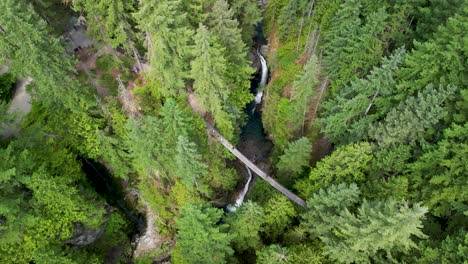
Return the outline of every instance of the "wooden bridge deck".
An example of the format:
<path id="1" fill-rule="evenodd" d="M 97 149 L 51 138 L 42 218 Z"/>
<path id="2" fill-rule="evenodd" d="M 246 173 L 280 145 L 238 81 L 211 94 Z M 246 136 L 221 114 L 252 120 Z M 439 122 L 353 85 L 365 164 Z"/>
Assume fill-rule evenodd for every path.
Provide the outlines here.
<path id="1" fill-rule="evenodd" d="M 214 137 L 226 148 L 233 154 L 250 169 L 256 174 L 276 189 L 286 196 L 291 200 L 302 207 L 306 207 L 306 202 L 302 199 L 290 191 L 264 172 L 253 163 L 224 138 L 216 129 L 206 122 L 207 128 L 209 129 L 209 133 Z"/>

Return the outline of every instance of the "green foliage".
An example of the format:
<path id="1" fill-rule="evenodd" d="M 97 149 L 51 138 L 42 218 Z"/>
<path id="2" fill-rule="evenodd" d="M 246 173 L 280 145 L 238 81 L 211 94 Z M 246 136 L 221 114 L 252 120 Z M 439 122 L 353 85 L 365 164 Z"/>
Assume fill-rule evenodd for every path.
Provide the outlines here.
<path id="1" fill-rule="evenodd" d="M 468 74 L 465 63 L 467 58 L 466 35 L 465 33 L 468 29 L 468 21 L 467 17 L 468 11 L 466 4 L 459 13 L 448 19 L 446 25 L 438 27 L 437 31 L 434 33 L 433 38 L 425 42 L 419 42 L 415 41 L 413 52 L 407 56 L 405 65 L 401 71 L 400 76 L 401 81 L 397 88 L 405 94 L 423 90 L 428 85 L 432 83 L 435 87 L 442 86 L 457 86 L 461 88 L 468 86 L 466 75 Z"/>
<path id="2" fill-rule="evenodd" d="M 33 80 L 34 88 L 32 92 L 40 99 L 40 112 L 55 113 L 44 118 L 37 117 L 33 120 L 44 123 L 47 128 L 55 133 L 62 136 L 67 145 L 90 157 L 95 157 L 99 155 L 97 136 L 98 128 L 101 122 L 94 97 L 90 94 L 88 88 L 82 85 L 68 73 L 74 72 L 71 58 L 63 55 L 64 49 L 59 39 L 49 35 L 45 22 L 37 15 L 29 4 L 24 1 L 13 1 L 9 0 L 0 2 L 0 8 L 5 11 L 0 16 L 0 21 L 3 30 L 0 40 L 0 48 L 3 52 L 0 56 L 10 61 L 10 72 L 16 76 L 30 76 Z"/>
<path id="3" fill-rule="evenodd" d="M 322 125 L 323 131 L 333 142 L 340 143 L 347 143 L 356 142 L 367 138 L 367 132 L 375 121 L 381 119 L 389 111 L 392 104 L 390 99 L 394 93 L 394 88 L 397 82 L 396 74 L 404 58 L 405 53 L 404 49 L 398 49 L 392 56 L 384 59 L 380 67 L 375 67 L 368 76 L 353 81 L 347 86 L 332 97 L 327 99 L 323 104 L 324 112 L 324 118 L 320 121 Z"/>
<path id="4" fill-rule="evenodd" d="M 187 205 L 181 209 L 181 214 L 176 220 L 178 227 L 176 246 L 173 252 L 173 259 L 174 263 L 226 263 L 226 257 L 230 256 L 234 251 L 228 246 L 231 239 L 227 234 L 221 232 L 220 229 L 222 226 L 217 224 L 222 215 L 222 211 L 208 206 L 207 205 Z"/>
<path id="5" fill-rule="evenodd" d="M 319 264 L 326 263 L 325 257 L 324 257 L 320 251 L 317 251 L 317 249 L 310 245 L 309 245 L 299 244 L 301 245 L 294 246 L 289 248 L 291 253 L 289 258 L 291 263 L 302 264 Z"/>
<path id="6" fill-rule="evenodd" d="M 224 0 L 217 0 L 213 6 L 207 23 L 210 31 L 224 48 L 225 68 L 226 86 L 221 89 L 231 90 L 228 96 L 228 100 L 224 103 L 226 110 L 236 118 L 240 117 L 242 108 L 253 99 L 249 91 L 250 85 L 250 79 L 254 71 L 249 65 L 250 63 L 247 59 L 247 49 L 242 39 L 241 32 L 238 21 L 234 17 L 234 11 L 230 9 L 228 3 Z"/>
<path id="7" fill-rule="evenodd" d="M 289 255 L 289 251 L 288 249 L 276 244 L 274 244 L 269 246 L 262 249 L 259 253 L 257 257 L 257 263 L 262 264 L 267 264 L 286 263 L 290 263 L 289 260 L 290 259 Z"/>
<path id="8" fill-rule="evenodd" d="M 272 240 L 277 240 L 290 225 L 296 215 L 296 211 L 289 199 L 283 195 L 275 194 L 266 204 L 264 207 L 265 215 L 265 219 L 263 227 L 263 232 L 265 236 Z"/>
<path id="9" fill-rule="evenodd" d="M 301 0 L 292 0 L 287 2 L 281 10 L 278 18 L 280 38 L 284 39 L 288 36 L 292 36 L 291 31 L 295 31 L 298 19 L 298 14 L 300 13 L 304 14 L 306 9 L 308 9 L 306 6 L 309 1 Z"/>
<path id="10" fill-rule="evenodd" d="M 280 159 L 277 165 L 278 170 L 282 173 L 290 173 L 294 176 L 298 175 L 303 172 L 304 167 L 308 165 L 311 157 L 312 147 L 310 142 L 307 138 L 303 137 L 288 144 L 287 148 L 285 149 L 284 154 L 280 156 Z"/>
<path id="11" fill-rule="evenodd" d="M 302 133 L 304 130 L 306 115 L 310 108 L 309 104 L 311 97 L 315 95 L 316 91 L 316 88 L 319 83 L 318 75 L 319 73 L 318 59 L 314 54 L 312 56 L 305 66 L 304 69 L 304 73 L 293 84 L 293 90 L 291 100 L 293 104 L 294 112 L 294 116 L 302 116 Z"/>
<path id="12" fill-rule="evenodd" d="M 396 144 L 414 144 L 432 136 L 430 129 L 434 128 L 439 121 L 447 115 L 447 111 L 444 109 L 443 104 L 447 97 L 454 93 L 457 88 L 451 87 L 435 89 L 432 85 L 428 85 L 422 92 L 419 92 L 417 96 L 408 98 L 390 111 L 385 118 L 385 120 L 369 131 L 369 136 L 377 141 L 381 147 L 387 147 Z"/>
<path id="13" fill-rule="evenodd" d="M 265 214 L 263 208 L 257 204 L 251 201 L 246 201 L 236 212 L 229 215 L 226 219 L 226 223 L 230 225 L 229 234 L 232 238 L 232 243 L 237 252 L 241 252 L 251 248 L 254 249 L 259 249 L 262 244 L 260 236 L 260 231 L 265 219 Z"/>
<path id="14" fill-rule="evenodd" d="M 358 187 L 354 183 L 348 186 L 345 184 L 341 184 L 337 185 L 332 185 L 327 189 L 321 189 L 316 193 L 312 194 L 311 198 L 307 200 L 308 210 L 302 216 L 304 221 L 301 221 L 301 225 L 311 234 L 317 236 L 332 236 L 334 232 L 334 228 L 337 224 L 336 216 L 346 208 L 351 207 L 358 202 L 361 193 Z"/>
<path id="15" fill-rule="evenodd" d="M 343 185 L 332 186 L 326 191 L 320 190 L 318 194 L 314 194 L 308 201 L 308 211 L 303 215 L 304 219 L 302 223 L 309 231 L 311 235 L 318 236 L 324 244 L 325 255 L 341 263 L 371 263 L 372 259 L 377 260 L 384 258 L 395 263 L 393 257 L 399 253 L 407 253 L 411 249 L 416 248 L 416 244 L 412 241 L 411 236 L 422 238 L 426 237 L 421 230 L 423 217 L 428 210 L 416 203 L 411 209 L 407 204 L 401 204 L 392 199 L 384 201 L 363 201 L 356 213 L 352 213 L 352 205 L 359 201 L 359 189 L 353 184 L 349 186 Z"/>
<path id="16" fill-rule="evenodd" d="M 210 8 L 214 1 L 215 0 L 193 0 L 191 1 L 181 1 L 181 6 L 183 14 L 184 13 L 186 13 L 187 19 L 190 24 L 192 28 L 197 28 L 201 22 L 202 24 L 205 22 L 209 15 L 210 14 L 205 11 Z"/>
<path id="17" fill-rule="evenodd" d="M 206 193 L 207 191 L 205 184 L 198 181 L 202 178 L 208 173 L 207 169 L 207 165 L 202 161 L 201 155 L 197 153 L 196 146 L 193 142 L 188 141 L 184 136 L 179 136 L 176 149 L 177 152 L 175 157 L 176 167 L 175 171 L 176 175 L 180 178 L 180 182 L 185 185 L 188 190 L 193 191 L 195 187 L 202 192 Z"/>
<path id="18" fill-rule="evenodd" d="M 437 29 L 434 25 L 444 25 L 448 19 L 456 13 L 460 12 L 464 7 L 463 5 L 467 3 L 463 0 L 446 0 L 444 1 L 426 0 L 415 1 L 420 2 L 419 6 L 415 9 L 414 19 L 417 21 L 415 31 L 415 37 L 420 40 L 428 40 Z"/>
<path id="19" fill-rule="evenodd" d="M 388 16 L 384 8 L 377 9 L 367 16 L 364 23 L 360 17 L 362 11 L 361 2 L 354 0 L 346 0 L 341 6 L 337 12 L 333 20 L 333 34 L 326 46 L 325 63 L 328 69 L 328 75 L 332 80 L 332 92 L 336 93 L 345 85 L 355 78 L 365 76 L 371 68 L 380 62 L 383 51 L 381 35 L 384 31 L 386 24 L 385 22 Z"/>
<path id="20" fill-rule="evenodd" d="M 66 0 L 86 21 L 88 31 L 98 43 L 115 48 L 114 56 L 101 56 L 96 61 L 99 78 L 75 70 L 76 60 L 65 53 L 62 38 L 53 37 L 68 27 L 72 10 L 56 11 L 66 8 L 60 0 L 1 0 L 0 5 L 0 64 L 9 63 L 9 74 L 0 76 L 0 100 L 8 101 L 15 77 L 31 77 L 32 110 L 19 125 L 22 129 L 18 135 L 0 144 L 0 260 L 11 263 L 102 263 L 109 250 L 119 246 L 129 247 L 128 224 L 123 215 L 112 211 L 101 238 L 87 248 L 76 248 L 68 244 L 78 224 L 92 230 L 103 228 L 105 202 L 91 189 L 76 160 L 77 155 L 102 161 L 129 188 L 135 188 L 161 221 L 156 222 L 164 238 L 177 240 L 171 254 L 173 263 L 229 263 L 252 262 L 255 254 L 259 263 L 461 263 L 467 258 L 466 237 L 467 191 L 467 86 L 466 55 L 467 9 L 465 0 L 358 1 L 354 0 L 269 0 L 264 19 L 271 37 L 268 57 L 273 79 L 266 89 L 262 112 L 265 130 L 275 143 L 272 167 L 287 176 L 304 197 L 310 197 L 301 221 L 293 204 L 264 181 L 256 181 L 248 202 L 222 220 L 223 212 L 202 203 L 207 200 L 216 203 L 236 187 L 238 175 L 224 158 L 227 151 L 207 140 L 204 121 L 187 106 L 186 89 L 190 90 L 225 137 L 234 139 L 245 116 L 243 108 L 253 98 L 249 92 L 252 70 L 246 54 L 252 44 L 254 25 L 262 19 L 257 0 L 163 0 L 159 1 L 111 0 Z M 84 84 L 97 82 L 111 88 L 118 87 L 113 77 L 118 70 L 125 82 L 133 59 L 119 55 L 121 51 L 133 53 L 137 49 L 146 53 L 150 66 L 136 82 L 145 87 L 133 93 L 142 111 L 132 118 L 124 114 L 116 97 L 97 98 L 94 90 Z M 319 126 L 336 149 L 310 169 L 311 141 L 320 138 Z M 325 79 L 331 80 L 331 93 L 319 94 L 327 100 L 323 104 L 315 97 L 317 85 Z M 0 127 L 15 117 L 6 112 L 8 104 L 0 102 Z M 314 159 L 321 156 L 323 140 L 314 143 Z M 309 123 L 312 109 L 318 109 L 319 122 Z M 419 204 L 428 205 L 429 212 L 422 235 L 422 221 L 427 210 Z M 294 178 L 309 169 L 309 177 Z M 149 262 L 154 252 L 138 260 Z"/>
<path id="21" fill-rule="evenodd" d="M 289 100 L 285 98 L 281 98 L 276 95 L 270 95 L 265 102 L 265 107 L 266 107 L 264 119 L 263 118 L 264 125 L 273 136 L 275 140 L 275 144 L 279 147 L 283 147 L 287 144 L 288 140 L 293 137 L 293 131 L 285 125 L 281 126 L 274 125 L 277 124 L 287 124 L 291 117 L 292 110 L 292 106 Z"/>
<path id="22" fill-rule="evenodd" d="M 9 101 L 11 98 L 13 91 L 13 87 L 16 80 L 14 76 L 14 75 L 8 73 L 6 74 L 0 75 L 0 101 Z"/>
<path id="23" fill-rule="evenodd" d="M 369 164 L 372 158 L 372 148 L 370 144 L 365 142 L 344 146 L 337 149 L 330 155 L 321 160 L 311 171 L 308 179 L 302 180 L 296 184 L 296 188 L 300 190 L 303 196 L 309 196 L 311 192 L 315 192 L 322 188 L 327 188 L 330 184 L 351 183 L 363 183 L 367 177 L 366 175 L 369 170 Z"/>
<path id="24" fill-rule="evenodd" d="M 444 131 L 444 139 L 439 141 L 437 145 L 430 149 L 425 153 L 414 163 L 410 165 L 409 174 L 414 192 L 417 200 L 422 200 L 430 209 L 433 214 L 437 216 L 449 216 L 457 211 L 463 214 L 468 212 L 468 208 L 466 204 L 468 197 L 468 168 L 466 164 L 466 158 L 468 154 L 467 134 L 468 124 L 462 126 L 454 125 Z"/>
<path id="25" fill-rule="evenodd" d="M 232 9 L 235 17 L 239 23 L 239 27 L 241 28 L 241 33 L 243 42 L 247 44 L 248 47 L 252 46 L 252 36 L 254 36 L 254 25 L 261 21 L 261 12 L 257 1 L 253 0 L 231 0 L 229 2 Z"/>
<path id="26" fill-rule="evenodd" d="M 96 65 L 97 69 L 101 71 L 108 72 L 118 67 L 119 67 L 120 62 L 117 57 L 116 57 L 112 55 L 103 55 L 105 56 L 101 56 L 96 59 Z"/>
<path id="27" fill-rule="evenodd" d="M 195 58 L 192 62 L 191 77 L 194 81 L 193 85 L 195 92 L 200 98 L 200 105 L 203 109 L 212 113 L 218 129 L 230 140 L 233 136 L 232 116 L 226 110 L 226 103 L 230 95 L 230 91 L 225 77 L 226 71 L 226 60 L 223 55 L 224 49 L 220 45 L 215 37 L 208 31 L 206 27 L 201 24 L 195 36 L 195 45 L 194 52 Z"/>
<path id="28" fill-rule="evenodd" d="M 77 187 L 75 183 L 84 181 L 79 165 L 70 151 L 50 140 L 44 140 L 43 134 L 34 129 L 15 141 L 11 142 L 8 148 L 0 150 L 0 175 L 2 203 L 0 207 L 0 216 L 2 220 L 0 226 L 0 258 L 9 263 L 41 262 L 50 259 L 51 263 L 74 263 L 74 256 L 68 256 L 63 250 L 63 241 L 71 237 L 76 223 L 80 222 L 93 229 L 98 228 L 102 222 L 103 212 L 103 202 L 85 186 Z M 86 256 L 86 252 L 81 252 L 82 256 Z"/>
<path id="29" fill-rule="evenodd" d="M 77 11 L 86 14 L 87 32 L 96 39 L 109 44 L 114 48 L 122 45 L 126 48 L 132 47 L 134 38 L 131 24 L 133 23 L 131 14 L 134 10 L 135 1 L 131 0 L 119 0 L 115 1 L 111 0 L 100 0 L 96 1 L 92 0 L 73 0 L 73 8 Z"/>
<path id="30" fill-rule="evenodd" d="M 441 242 L 422 241 L 419 245 L 420 251 L 419 256 L 414 256 L 408 260 L 414 263 L 422 264 L 429 263 L 466 263 L 468 256 L 468 236 L 467 232 L 463 230 L 459 230 L 456 235 L 452 236 L 448 236 Z"/>
<path id="31" fill-rule="evenodd" d="M 177 0 L 166 0 L 157 2 L 145 1 L 140 1 L 139 8 L 135 15 L 138 22 L 138 28 L 145 33 L 145 41 L 148 51 L 147 58 L 148 56 L 151 65 L 151 69 L 147 77 L 158 87 L 158 92 L 166 96 L 175 95 L 179 89 L 184 88 L 184 78 L 188 77 L 190 50 L 190 44 L 193 31 L 189 26 L 186 12 L 182 12 L 181 1 Z"/>

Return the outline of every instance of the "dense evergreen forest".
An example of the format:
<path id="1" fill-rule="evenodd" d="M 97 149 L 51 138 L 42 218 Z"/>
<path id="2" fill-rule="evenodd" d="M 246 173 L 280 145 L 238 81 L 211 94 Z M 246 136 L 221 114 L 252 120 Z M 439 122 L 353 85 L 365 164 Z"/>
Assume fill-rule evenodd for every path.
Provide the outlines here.
<path id="1" fill-rule="evenodd" d="M 55 0 L 0 0 L 0 263 L 307 263 L 468 263 L 468 0 Z M 308 204 L 304 207 L 298 205 L 252 172 L 215 138 L 206 126 L 213 127 L 262 170 Z M 263 58 L 267 61 L 270 78 L 264 85 L 267 69 Z"/>

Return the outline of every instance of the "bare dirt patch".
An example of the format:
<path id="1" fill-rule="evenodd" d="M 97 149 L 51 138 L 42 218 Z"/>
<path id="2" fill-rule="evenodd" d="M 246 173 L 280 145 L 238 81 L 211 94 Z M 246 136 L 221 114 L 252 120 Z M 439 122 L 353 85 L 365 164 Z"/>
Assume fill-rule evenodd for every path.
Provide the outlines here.
<path id="1" fill-rule="evenodd" d="M 79 63 L 76 66 L 77 70 L 80 71 L 86 71 L 94 69 L 96 69 L 96 61 L 97 57 L 95 52 L 88 48 L 84 48 L 79 50 L 76 54 L 77 58 L 79 59 Z"/>
<path id="2" fill-rule="evenodd" d="M 279 39 L 276 33 L 276 29 L 274 27 L 268 37 L 269 39 L 268 54 L 276 53 L 278 51 L 280 43 L 279 44 Z"/>

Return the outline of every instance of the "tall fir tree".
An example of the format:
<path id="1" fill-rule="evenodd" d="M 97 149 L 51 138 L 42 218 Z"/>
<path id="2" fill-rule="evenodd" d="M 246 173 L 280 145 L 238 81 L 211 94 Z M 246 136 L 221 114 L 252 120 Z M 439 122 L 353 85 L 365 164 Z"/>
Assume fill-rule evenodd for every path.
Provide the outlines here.
<path id="1" fill-rule="evenodd" d="M 195 58 L 191 64 L 191 77 L 194 81 L 193 86 L 196 94 L 200 99 L 200 106 L 205 110 L 211 112 L 218 128 L 226 138 L 233 138 L 233 117 L 226 110 L 226 104 L 231 93 L 226 77 L 226 60 L 224 56 L 224 49 L 219 43 L 216 37 L 213 36 L 204 25 L 200 24 L 199 28 L 195 37 L 195 43 L 194 52 Z"/>
<path id="2" fill-rule="evenodd" d="M 361 143 L 352 144 L 340 147 L 334 152 L 317 163 L 316 167 L 311 170 L 308 179 L 302 179 L 296 183 L 296 188 L 306 197 L 322 188 L 325 188 L 331 184 L 352 183 L 362 184 L 366 181 L 370 163 L 372 159 L 372 146 L 366 142 L 359 142 Z"/>
<path id="3" fill-rule="evenodd" d="M 347 86 L 331 98 L 327 99 L 323 104 L 324 111 L 323 115 L 324 117 L 320 122 L 326 135 L 335 143 L 351 143 L 366 139 L 367 133 L 373 123 L 385 116 L 394 104 L 391 98 L 395 96 L 395 87 L 397 83 L 397 72 L 403 61 L 405 52 L 404 49 L 398 49 L 392 56 L 384 59 L 380 67 L 374 67 L 370 74 L 365 77 L 353 81 Z"/>
<path id="4" fill-rule="evenodd" d="M 262 243 L 260 236 L 261 227 L 265 219 L 265 213 L 262 207 L 254 202 L 249 200 L 242 205 L 234 214 L 229 215 L 226 219 L 226 223 L 229 224 L 229 234 L 231 235 L 233 247 L 239 252 L 241 252 L 250 249 L 258 249 L 261 247 Z"/>
<path id="5" fill-rule="evenodd" d="M 308 201 L 309 209 L 303 216 L 302 224 L 307 228 L 312 236 L 318 236 L 324 244 L 324 251 L 330 258 L 342 263 L 371 263 L 375 261 L 392 260 L 399 253 L 406 253 L 417 246 L 411 237 L 426 238 L 421 230 L 426 208 L 416 204 L 410 207 L 405 203 L 401 204 L 392 199 L 384 201 L 366 201 L 365 199 L 354 214 L 352 206 L 359 201 L 359 190 L 355 184 L 348 185 L 343 184 L 336 186 L 332 186 L 326 191 L 320 190 L 318 194 L 314 194 Z"/>
<path id="6" fill-rule="evenodd" d="M 241 30 L 238 22 L 234 17 L 234 13 L 226 0 L 217 0 L 214 4 L 207 22 L 209 30 L 218 39 L 220 44 L 225 48 L 223 53 L 226 60 L 226 69 L 225 73 L 227 85 L 226 89 L 230 90 L 229 100 L 225 103 L 227 111 L 237 117 L 241 115 L 243 107 L 252 99 L 249 89 L 251 76 L 254 72 L 247 58 L 247 49 L 242 39 Z"/>
<path id="7" fill-rule="evenodd" d="M 365 24 L 360 17 L 362 7 L 360 2 L 355 0 L 346 0 L 341 6 L 340 10 L 336 14 L 333 21 L 333 35 L 326 44 L 326 51 L 324 59 L 324 63 L 328 69 L 328 75 L 332 80 L 332 92 L 336 93 L 345 85 L 349 83 L 353 78 L 365 76 L 371 68 L 379 63 L 383 52 L 381 36 L 385 28 L 388 15 L 385 10 L 385 8 L 381 8 L 368 15 Z"/>
<path id="8" fill-rule="evenodd" d="M 310 100 L 316 93 L 317 86 L 319 83 L 318 77 L 320 70 L 318 63 L 318 59 L 316 55 L 312 55 L 312 56 L 304 67 L 303 73 L 293 84 L 293 90 L 291 100 L 293 104 L 293 109 L 294 113 L 293 116 L 298 117 L 302 117 L 300 122 L 302 125 L 301 130 L 304 134 L 306 115 L 310 110 Z"/>
<path id="9" fill-rule="evenodd" d="M 255 34 L 254 33 L 255 25 L 262 20 L 262 15 L 260 10 L 258 1 L 254 0 L 230 0 L 229 3 L 234 13 L 235 17 L 239 23 L 239 27 L 241 28 L 242 40 L 249 48 L 252 44 L 252 38 Z"/>
<path id="10" fill-rule="evenodd" d="M 187 18 L 187 14 L 181 11 L 181 0 L 164 0 L 162 1 L 141 1 L 138 12 L 135 13 L 138 24 L 138 28 L 143 32 L 146 46 L 148 51 L 147 55 L 149 59 L 151 67 L 148 77 L 150 81 L 153 81 L 157 89 L 154 93 L 169 96 L 177 94 L 178 90 L 184 88 L 184 79 L 188 77 L 188 73 L 190 64 L 190 45 L 192 40 L 193 32 Z"/>
<path id="11" fill-rule="evenodd" d="M 116 48 L 119 46 L 130 49 L 135 47 L 135 36 L 131 24 L 133 23 L 131 14 L 134 10 L 136 4 L 136 0 L 100 0 L 96 1 L 84 0 L 73 0 L 73 9 L 83 14 L 86 14 L 86 18 L 87 32 L 95 39 L 111 45 L 111 47 Z"/>
<path id="12" fill-rule="evenodd" d="M 408 165 L 412 191 L 415 200 L 422 200 L 429 207 L 432 214 L 442 217 L 448 217 L 457 214 L 462 215 L 468 213 L 468 208 L 467 204 L 468 198 L 468 168 L 466 165 L 465 159 L 468 154 L 467 133 L 468 126 L 466 123 L 464 126 L 454 125 L 444 131 L 444 139 L 439 142 L 420 157 L 415 163 Z"/>
<path id="13" fill-rule="evenodd" d="M 206 184 L 202 181 L 204 176 L 208 173 L 207 169 L 207 165 L 203 162 L 202 157 L 197 151 L 196 146 L 193 142 L 190 142 L 187 138 L 183 136 L 179 136 L 176 149 L 175 161 L 176 165 L 176 174 L 179 178 L 181 183 L 184 184 L 187 189 L 193 192 L 195 188 L 203 193 L 207 193 L 207 189 Z"/>
<path id="14" fill-rule="evenodd" d="M 288 145 L 283 154 L 278 158 L 280 159 L 277 165 L 278 170 L 283 173 L 288 173 L 293 174 L 290 176 L 296 176 L 303 172 L 304 168 L 308 165 L 311 157 L 312 150 L 312 146 L 308 138 L 303 137 L 299 139 L 288 144 Z"/>
<path id="15" fill-rule="evenodd" d="M 221 210 L 204 205 L 187 205 L 182 208 L 180 216 L 176 220 L 178 228 L 176 245 L 173 251 L 173 261 L 176 263 L 226 263 L 226 257 L 230 256 L 233 252 L 229 245 L 230 238 L 227 234 L 220 231 L 222 226 L 217 224 L 223 214 Z"/>
<path id="16" fill-rule="evenodd" d="M 444 106 L 444 101 L 458 89 L 452 86 L 444 88 L 435 89 L 433 85 L 429 85 L 415 97 L 410 97 L 391 110 L 385 118 L 385 120 L 369 130 L 369 137 L 376 140 L 381 147 L 387 147 L 396 144 L 414 144 L 417 142 L 423 142 L 432 135 L 427 131 L 434 128 L 448 113 Z"/>

